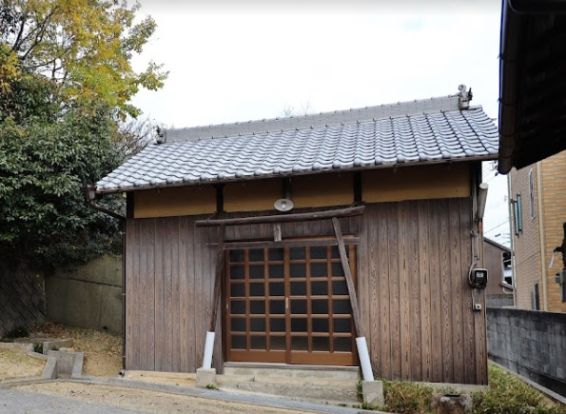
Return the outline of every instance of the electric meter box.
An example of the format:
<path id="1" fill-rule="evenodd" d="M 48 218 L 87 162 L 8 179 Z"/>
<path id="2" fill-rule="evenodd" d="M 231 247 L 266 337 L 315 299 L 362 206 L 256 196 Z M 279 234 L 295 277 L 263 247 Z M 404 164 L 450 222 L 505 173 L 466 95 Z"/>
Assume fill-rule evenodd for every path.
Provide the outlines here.
<path id="1" fill-rule="evenodd" d="M 488 270 L 483 268 L 476 268 L 471 271 L 469 279 L 470 284 L 472 288 L 479 289 L 485 289 L 487 284 L 488 278 Z"/>

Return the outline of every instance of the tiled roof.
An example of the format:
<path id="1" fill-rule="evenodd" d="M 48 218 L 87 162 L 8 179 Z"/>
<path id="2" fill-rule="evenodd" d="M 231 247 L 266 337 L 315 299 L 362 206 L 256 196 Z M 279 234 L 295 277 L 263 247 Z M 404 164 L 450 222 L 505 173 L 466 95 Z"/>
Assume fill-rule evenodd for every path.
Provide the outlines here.
<path id="1" fill-rule="evenodd" d="M 166 143 L 150 145 L 97 183 L 97 191 L 101 193 L 206 183 L 212 183 L 324 172 L 379 168 L 422 163 L 435 163 L 473 159 L 493 159 L 497 157 L 498 139 L 497 128 L 480 107 L 459 110 L 457 96 L 408 103 L 292 118 L 288 118 L 168 131 Z"/>

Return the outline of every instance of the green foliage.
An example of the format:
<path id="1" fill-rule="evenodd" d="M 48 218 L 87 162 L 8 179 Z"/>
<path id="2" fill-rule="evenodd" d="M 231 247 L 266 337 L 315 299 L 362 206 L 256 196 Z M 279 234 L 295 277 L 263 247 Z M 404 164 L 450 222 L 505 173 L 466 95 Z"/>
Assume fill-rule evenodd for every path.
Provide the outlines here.
<path id="1" fill-rule="evenodd" d="M 206 389 L 213 390 L 219 390 L 218 386 L 215 384 L 211 383 L 206 385 Z"/>
<path id="2" fill-rule="evenodd" d="M 118 221 L 89 207 L 84 198 L 84 189 L 118 166 L 125 155 L 133 153 L 143 146 L 149 129 L 143 124 L 120 130 L 119 126 L 128 115 L 135 116 L 140 112 L 128 102 L 140 87 L 155 89 L 161 87 L 165 76 L 158 65 L 151 63 L 141 72 L 133 71 L 131 58 L 140 52 L 155 29 L 155 23 L 151 18 L 135 19 L 140 5 L 129 6 L 126 1 L 112 0 L 1 0 L 0 5 L 0 259 L 3 265 L 26 266 L 43 270 L 85 261 L 104 252 L 121 250 L 121 231 Z M 122 196 L 107 196 L 97 203 L 118 212 L 125 210 Z"/>
<path id="3" fill-rule="evenodd" d="M 115 125 L 103 110 L 89 118 L 83 114 L 70 112 L 55 123 L 32 122 L 23 127 L 18 125 L 10 118 L 0 125 L 0 253 L 3 261 L 22 262 L 34 267 L 56 266 L 83 261 L 98 254 L 118 247 L 120 231 L 117 221 L 88 207 L 84 198 L 84 189 L 86 185 L 94 182 L 117 166 L 121 159 L 110 139 L 115 132 Z M 113 197 L 106 202 L 116 209 L 123 205 L 121 197 Z"/>
<path id="4" fill-rule="evenodd" d="M 566 414 L 566 407 L 556 405 L 547 400 L 544 395 L 518 378 L 490 363 L 489 370 L 489 391 L 476 393 L 473 395 L 474 405 L 474 414 L 497 414 L 501 413 L 510 414 Z"/>
<path id="5" fill-rule="evenodd" d="M 362 382 L 361 380 L 356 383 L 356 392 L 358 401 L 363 401 L 363 387 Z"/>
<path id="6" fill-rule="evenodd" d="M 95 104 L 115 109 L 117 115 L 123 118 L 127 115 L 137 116 L 140 111 L 129 103 L 130 98 L 137 93 L 140 87 L 155 90 L 161 87 L 166 76 L 160 65 L 150 62 L 144 71 L 137 73 L 131 66 L 131 56 L 139 53 L 156 28 L 151 16 L 134 23 L 139 4 L 131 6 L 124 0 L 2 0 L 0 7 L 0 90 L 9 91 L 10 82 L 16 81 L 22 74 L 41 74 L 54 83 L 54 99 L 66 107 L 80 107 L 85 110 Z"/>
<path id="7" fill-rule="evenodd" d="M 406 382 L 392 382 L 386 381 L 384 384 L 385 410 L 391 412 L 402 414 L 424 414 L 430 412 L 430 407 L 434 393 L 431 387 L 416 383 Z"/>
<path id="8" fill-rule="evenodd" d="M 30 74 L 19 74 L 18 78 L 4 83 L 9 85 L 3 93 L 3 97 L 0 101 L 0 122 L 10 119 L 15 123 L 21 125 L 25 125 L 31 122 L 55 122 L 59 111 L 59 105 L 52 99 L 55 87 L 51 81 L 40 75 Z"/>
<path id="9" fill-rule="evenodd" d="M 34 352 L 38 353 L 43 354 L 43 343 L 39 342 L 33 344 L 33 348 Z"/>

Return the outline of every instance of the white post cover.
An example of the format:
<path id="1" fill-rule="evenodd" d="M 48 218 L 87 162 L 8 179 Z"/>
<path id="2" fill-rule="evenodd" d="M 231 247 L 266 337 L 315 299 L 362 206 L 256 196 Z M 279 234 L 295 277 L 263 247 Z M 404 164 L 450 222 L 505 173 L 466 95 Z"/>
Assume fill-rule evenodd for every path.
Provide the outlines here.
<path id="1" fill-rule="evenodd" d="M 365 337 L 356 337 L 356 343 L 362 371 L 363 379 L 365 381 L 374 381 L 374 378 L 370 360 L 366 339 Z"/>
<path id="2" fill-rule="evenodd" d="M 207 331 L 204 350 L 203 361 L 202 368 L 209 369 L 211 368 L 212 362 L 213 347 L 214 345 L 215 333 L 213 332 Z"/>

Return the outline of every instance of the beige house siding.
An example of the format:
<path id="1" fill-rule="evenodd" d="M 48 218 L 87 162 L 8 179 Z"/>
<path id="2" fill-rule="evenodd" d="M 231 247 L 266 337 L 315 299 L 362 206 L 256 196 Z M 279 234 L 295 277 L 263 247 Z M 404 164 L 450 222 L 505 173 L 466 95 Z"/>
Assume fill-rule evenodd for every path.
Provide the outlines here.
<path id="1" fill-rule="evenodd" d="M 532 296 L 537 282 L 539 286 L 540 307 L 544 308 L 544 296 L 542 282 L 541 256 L 539 223 L 540 219 L 538 208 L 538 168 L 537 163 L 519 170 L 513 169 L 509 177 L 509 183 L 510 199 L 517 200 L 517 194 L 521 194 L 523 230 L 517 234 L 513 209 L 511 207 L 511 216 L 514 258 L 514 274 L 516 286 L 516 295 L 515 299 L 516 307 L 524 309 L 532 309 Z M 532 170 L 534 189 L 534 219 L 531 215 L 529 196 L 529 174 Z"/>
<path id="2" fill-rule="evenodd" d="M 548 268 L 550 263 L 554 248 L 561 245 L 563 237 L 563 223 L 566 222 L 566 150 L 562 152 L 546 159 L 542 163 L 542 177 L 543 197 L 542 202 L 544 214 L 543 213 L 544 237 L 544 262 L 547 269 L 546 273 L 547 277 L 548 311 L 555 312 L 566 312 L 566 302 L 562 302 L 561 298 L 560 285 L 555 282 L 555 274 L 561 270 L 562 264 L 561 255 L 556 254 L 554 260 L 553 268 Z"/>
<path id="3" fill-rule="evenodd" d="M 535 284 L 539 283 L 540 301 L 541 309 L 553 312 L 566 312 L 566 302 L 562 302 L 560 287 L 555 281 L 555 276 L 562 266 L 561 256 L 556 253 L 553 266 L 549 268 L 552 258 L 554 248 L 560 245 L 563 237 L 562 225 L 566 220 L 566 150 L 538 163 L 519 170 L 512 170 L 509 176 L 510 197 L 515 200 L 517 194 L 521 194 L 523 215 L 523 230 L 518 236 L 515 232 L 515 222 L 512 209 L 514 264 L 514 274 L 516 286 L 516 304 L 518 308 L 528 309 L 532 308 L 532 294 Z M 529 200 L 529 174 L 532 170 L 534 187 L 534 218 L 531 218 Z"/>

